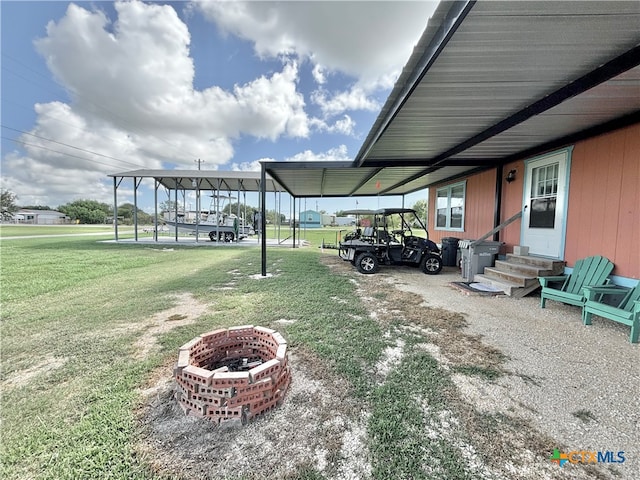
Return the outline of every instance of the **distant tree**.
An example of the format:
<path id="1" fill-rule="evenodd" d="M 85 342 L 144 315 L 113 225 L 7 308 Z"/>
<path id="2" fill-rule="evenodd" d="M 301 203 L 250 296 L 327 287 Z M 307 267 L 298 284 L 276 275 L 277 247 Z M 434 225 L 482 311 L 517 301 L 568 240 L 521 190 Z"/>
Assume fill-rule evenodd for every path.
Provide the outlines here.
<path id="1" fill-rule="evenodd" d="M 73 220 L 86 224 L 97 224 L 104 223 L 106 218 L 114 214 L 110 205 L 93 200 L 76 200 L 76 201 L 60 206 L 56 209 L 68 216 Z"/>
<path id="2" fill-rule="evenodd" d="M 118 206 L 118 216 L 123 218 L 123 224 L 134 224 L 134 211 L 136 211 L 135 206 L 130 203 L 126 203 Z M 148 214 L 139 208 L 137 210 L 137 220 L 138 224 L 152 224 L 154 220 L 152 216 Z"/>
<path id="3" fill-rule="evenodd" d="M 7 215 L 12 216 L 13 212 L 17 211 L 19 207 L 17 206 L 16 202 L 18 198 L 16 194 L 8 190 L 0 189 L 0 197 L 2 216 Z"/>
<path id="4" fill-rule="evenodd" d="M 335 216 L 338 217 L 346 217 L 345 213 L 344 215 L 344 210 L 339 210 L 335 212 Z"/>
<path id="5" fill-rule="evenodd" d="M 170 212 L 174 212 L 175 210 L 176 202 L 172 200 L 168 200 L 166 201 L 161 203 L 160 206 L 160 213 Z"/>
<path id="6" fill-rule="evenodd" d="M 244 217 L 246 211 L 246 216 L 247 222 L 251 222 L 254 217 L 254 213 L 258 211 L 258 208 L 246 204 L 246 209 L 244 204 L 240 204 L 240 218 Z M 223 209 L 223 213 L 227 214 L 231 214 L 238 215 L 238 202 L 234 202 L 236 203 L 231 203 L 226 205 Z"/>
<path id="7" fill-rule="evenodd" d="M 427 226 L 428 212 L 428 200 L 418 200 L 412 207 L 416 212 L 421 221 Z"/>
<path id="8" fill-rule="evenodd" d="M 267 210 L 266 215 L 267 223 L 278 224 L 284 224 L 286 217 L 284 214 L 279 213 L 275 210 Z"/>
<path id="9" fill-rule="evenodd" d="M 23 209 L 30 210 L 41 210 L 45 211 L 49 210 L 53 210 L 52 208 L 48 206 L 36 205 L 27 205 L 29 206 L 24 206 L 20 207 Z"/>

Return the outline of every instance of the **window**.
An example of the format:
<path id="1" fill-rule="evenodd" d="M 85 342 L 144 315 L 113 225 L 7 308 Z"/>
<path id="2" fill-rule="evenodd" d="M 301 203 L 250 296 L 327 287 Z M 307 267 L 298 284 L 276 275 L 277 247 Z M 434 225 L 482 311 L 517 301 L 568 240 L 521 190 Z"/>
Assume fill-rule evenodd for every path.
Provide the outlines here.
<path id="1" fill-rule="evenodd" d="M 462 182 L 438 189 L 436 193 L 436 229 L 441 229 L 463 231 L 464 227 L 465 182 Z"/>
<path id="2" fill-rule="evenodd" d="M 554 228 L 555 224 L 556 208 L 556 203 L 558 188 L 559 162 L 532 169 L 531 200 L 531 204 L 529 228 Z"/>

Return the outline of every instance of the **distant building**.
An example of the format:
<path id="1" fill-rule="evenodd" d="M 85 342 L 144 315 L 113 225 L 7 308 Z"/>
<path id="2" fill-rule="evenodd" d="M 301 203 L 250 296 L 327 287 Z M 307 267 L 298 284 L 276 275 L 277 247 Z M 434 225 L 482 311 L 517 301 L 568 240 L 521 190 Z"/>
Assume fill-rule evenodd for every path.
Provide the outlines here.
<path id="1" fill-rule="evenodd" d="M 51 210 L 42 210 L 20 209 L 13 214 L 13 222 L 23 224 L 44 225 L 63 224 L 67 224 L 71 222 L 70 218 L 63 213 Z"/>
<path id="2" fill-rule="evenodd" d="M 318 212 L 311 210 L 300 212 L 299 217 L 299 224 L 300 228 L 320 228 L 322 225 L 322 215 Z"/>
<path id="3" fill-rule="evenodd" d="M 336 225 L 341 226 L 355 226 L 356 224 L 356 217 L 352 216 L 348 216 L 346 217 L 336 217 L 335 220 Z"/>

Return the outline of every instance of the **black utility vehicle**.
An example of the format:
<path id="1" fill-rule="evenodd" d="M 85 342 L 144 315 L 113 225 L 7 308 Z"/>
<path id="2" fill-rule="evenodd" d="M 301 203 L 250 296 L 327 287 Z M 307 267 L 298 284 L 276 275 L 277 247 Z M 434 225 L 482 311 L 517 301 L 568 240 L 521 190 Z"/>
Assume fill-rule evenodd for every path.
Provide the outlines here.
<path id="1" fill-rule="evenodd" d="M 443 263 L 440 251 L 435 243 L 428 239 L 428 232 L 414 210 L 402 208 L 389 208 L 373 211 L 373 225 L 359 228 L 354 232 L 347 234 L 339 246 L 339 256 L 344 260 L 349 261 L 356 266 L 359 272 L 366 274 L 372 274 L 377 272 L 380 265 L 404 265 L 419 266 L 425 274 L 437 274 L 441 271 Z"/>

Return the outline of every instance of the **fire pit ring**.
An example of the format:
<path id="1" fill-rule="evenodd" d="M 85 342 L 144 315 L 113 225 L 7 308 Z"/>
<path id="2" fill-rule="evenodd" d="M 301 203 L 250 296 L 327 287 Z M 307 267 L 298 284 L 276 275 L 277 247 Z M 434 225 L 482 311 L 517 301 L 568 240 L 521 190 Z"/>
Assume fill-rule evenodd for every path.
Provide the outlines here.
<path id="1" fill-rule="evenodd" d="M 246 325 L 212 331 L 201 335 L 180 347 L 177 362 L 174 369 L 175 398 L 185 414 L 207 419 L 213 423 L 240 422 L 244 425 L 271 410 L 282 403 L 291 379 L 290 370 L 287 359 L 287 342 L 281 334 L 274 330 L 259 326 Z"/>

